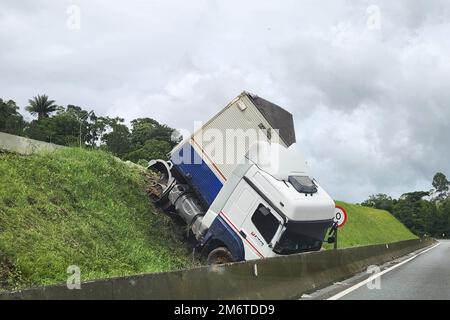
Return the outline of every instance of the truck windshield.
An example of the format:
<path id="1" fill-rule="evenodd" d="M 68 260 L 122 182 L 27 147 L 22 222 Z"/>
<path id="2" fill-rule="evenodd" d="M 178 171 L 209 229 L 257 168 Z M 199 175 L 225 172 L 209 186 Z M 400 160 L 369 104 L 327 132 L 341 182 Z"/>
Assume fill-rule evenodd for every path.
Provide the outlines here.
<path id="1" fill-rule="evenodd" d="M 320 250 L 323 240 L 328 229 L 332 224 L 332 220 L 328 220 L 324 221 L 300 222 L 293 222 L 291 221 L 286 224 L 286 228 L 275 246 L 274 251 L 279 254 L 284 255 L 303 252 Z"/>

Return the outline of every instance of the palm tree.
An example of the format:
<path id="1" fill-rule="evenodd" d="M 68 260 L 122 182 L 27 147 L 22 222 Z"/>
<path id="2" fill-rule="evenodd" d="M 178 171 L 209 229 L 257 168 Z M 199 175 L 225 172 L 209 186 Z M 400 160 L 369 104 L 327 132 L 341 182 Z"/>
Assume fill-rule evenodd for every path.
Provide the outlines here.
<path id="1" fill-rule="evenodd" d="M 25 109 L 33 115 L 38 115 L 38 120 L 39 120 L 43 118 L 49 117 L 49 114 L 56 111 L 58 107 L 54 102 L 56 101 L 52 100 L 49 100 L 47 95 L 43 94 L 45 95 L 37 95 L 37 97 L 33 97 L 33 99 L 28 99 L 29 105 Z"/>

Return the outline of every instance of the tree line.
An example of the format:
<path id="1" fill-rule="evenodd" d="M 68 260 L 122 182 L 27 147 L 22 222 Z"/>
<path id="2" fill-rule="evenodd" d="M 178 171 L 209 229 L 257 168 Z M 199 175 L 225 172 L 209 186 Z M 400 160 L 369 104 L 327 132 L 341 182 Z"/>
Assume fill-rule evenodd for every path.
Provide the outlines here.
<path id="1" fill-rule="evenodd" d="M 97 116 L 93 110 L 88 111 L 79 106 L 69 104 L 65 107 L 58 105 L 45 94 L 36 96 L 29 100 L 25 110 L 37 119 L 28 122 L 23 118 L 15 101 L 11 100 L 5 101 L 0 98 L 0 131 L 34 139 L 66 146 L 74 146 L 106 150 L 123 159 L 132 161 L 137 163 L 156 158 L 166 158 L 171 149 L 180 141 L 181 137 L 174 139 L 177 135 L 174 129 L 151 118 L 139 118 L 131 121 L 131 129 L 124 123 L 124 119 L 117 117 Z"/>
<path id="2" fill-rule="evenodd" d="M 450 196 L 449 191 L 450 187 L 450 183 L 445 174 L 439 172 L 434 175 L 432 182 L 432 189 L 425 191 L 419 191 L 409 192 L 402 195 L 397 199 L 385 194 L 381 194 L 372 195 L 360 205 L 386 210 L 390 212 L 415 234 L 419 236 L 429 236 L 441 238 L 450 238 Z"/>

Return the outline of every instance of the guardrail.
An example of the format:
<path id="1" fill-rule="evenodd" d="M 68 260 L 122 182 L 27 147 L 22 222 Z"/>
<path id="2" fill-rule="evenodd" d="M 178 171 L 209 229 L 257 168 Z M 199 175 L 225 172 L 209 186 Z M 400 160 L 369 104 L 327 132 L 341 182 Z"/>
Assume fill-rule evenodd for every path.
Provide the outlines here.
<path id="1" fill-rule="evenodd" d="M 146 274 L 84 282 L 79 290 L 69 290 L 66 285 L 58 285 L 35 288 L 12 292 L 0 293 L 0 299 L 166 299 L 170 300 L 181 299 L 293 299 L 298 298 L 304 293 L 320 288 L 349 277 L 364 270 L 370 265 L 379 265 L 433 244 L 436 240 L 430 239 L 418 239 L 393 243 L 307 253 L 215 266 L 207 266 L 191 269 L 171 272 Z"/>
<path id="2" fill-rule="evenodd" d="M 24 155 L 28 155 L 33 154 L 39 152 L 46 152 L 53 151 L 59 148 L 64 148 L 64 146 L 56 145 L 54 144 L 36 140 L 14 135 L 8 134 L 9 133 L 0 132 L 0 150 L 4 150 Z"/>

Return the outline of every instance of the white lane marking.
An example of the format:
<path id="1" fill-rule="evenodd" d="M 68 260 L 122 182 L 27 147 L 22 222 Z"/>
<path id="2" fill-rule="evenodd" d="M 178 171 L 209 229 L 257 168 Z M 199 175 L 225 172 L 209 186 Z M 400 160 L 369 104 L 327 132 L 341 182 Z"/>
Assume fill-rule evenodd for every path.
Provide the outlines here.
<path id="1" fill-rule="evenodd" d="M 406 263 L 412 260 L 422 254 L 440 245 L 440 243 L 438 243 L 432 247 L 420 252 L 409 258 L 379 273 L 374 275 L 359 283 L 347 289 L 342 291 L 335 295 L 327 299 L 328 300 L 337 300 L 368 283 L 388 272 L 393 270 Z"/>

